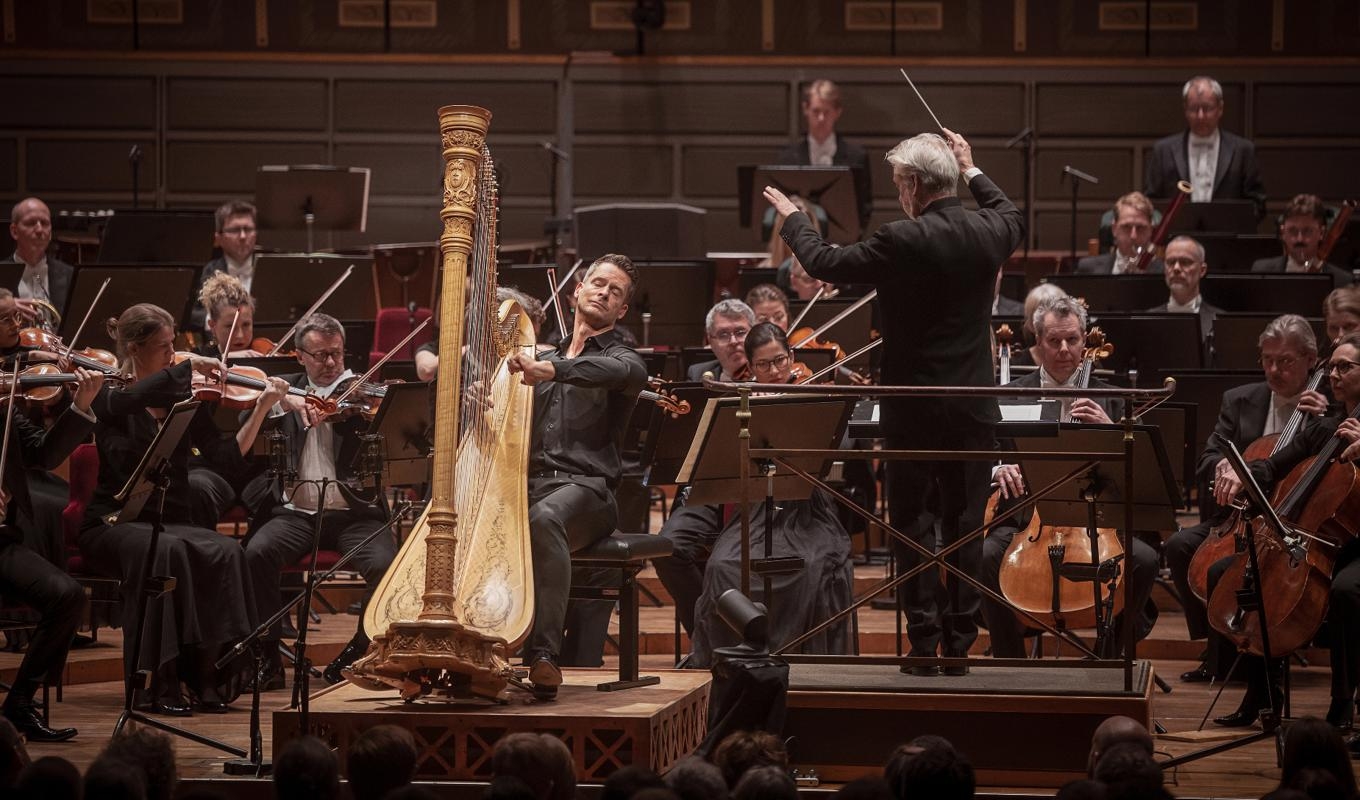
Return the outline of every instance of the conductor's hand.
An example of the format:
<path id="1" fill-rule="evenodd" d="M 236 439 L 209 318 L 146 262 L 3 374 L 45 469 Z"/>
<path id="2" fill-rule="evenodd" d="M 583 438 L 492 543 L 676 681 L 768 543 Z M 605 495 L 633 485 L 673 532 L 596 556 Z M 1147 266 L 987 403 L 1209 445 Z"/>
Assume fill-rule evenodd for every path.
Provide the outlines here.
<path id="1" fill-rule="evenodd" d="M 1110 419 L 1102 407 L 1094 401 L 1088 398 L 1079 398 L 1073 401 L 1070 412 L 1075 421 L 1086 423 L 1111 423 Z"/>
<path id="2" fill-rule="evenodd" d="M 774 208 L 777 214 L 783 217 L 787 217 L 799 211 L 798 207 L 791 202 L 787 196 L 777 189 L 771 186 L 765 186 L 763 193 L 764 197 L 769 201 Z"/>
<path id="3" fill-rule="evenodd" d="M 1360 457 L 1360 420 L 1353 418 L 1347 418 L 1340 423 L 1335 435 L 1348 443 L 1339 459 L 1344 462 L 1351 462 Z"/>
<path id="4" fill-rule="evenodd" d="M 525 385 L 534 386 L 542 382 L 554 380 L 555 374 L 555 367 L 551 361 L 540 361 L 536 359 L 533 353 L 518 352 L 507 358 L 507 367 L 511 373 L 521 373 Z"/>
<path id="5" fill-rule="evenodd" d="M 89 414 L 91 403 L 103 385 L 105 377 L 103 372 L 81 368 L 76 368 L 74 373 L 77 379 L 75 392 L 72 399 L 72 405 L 81 412 Z"/>
<path id="6" fill-rule="evenodd" d="M 946 128 L 942 128 L 946 139 L 955 157 L 961 173 L 975 166 L 973 162 L 970 145 L 962 136 Z"/>
<path id="7" fill-rule="evenodd" d="M 1004 499 L 1016 498 L 1026 493 L 1022 472 L 1017 464 L 1003 464 L 998 467 L 994 476 L 1000 495 Z"/>
<path id="8" fill-rule="evenodd" d="M 1307 390 L 1301 394 L 1297 406 L 1298 410 L 1313 416 L 1319 416 L 1325 414 L 1328 408 L 1328 402 L 1324 395 L 1315 390 Z"/>

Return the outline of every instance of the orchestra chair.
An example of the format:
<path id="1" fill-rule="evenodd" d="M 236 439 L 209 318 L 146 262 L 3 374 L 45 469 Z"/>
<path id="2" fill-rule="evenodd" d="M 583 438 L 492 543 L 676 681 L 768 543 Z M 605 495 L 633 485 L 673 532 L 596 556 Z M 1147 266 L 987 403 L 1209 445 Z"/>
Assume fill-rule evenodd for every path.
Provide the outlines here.
<path id="1" fill-rule="evenodd" d="M 89 599 L 90 637 L 96 642 L 100 619 L 115 617 L 121 604 L 121 579 L 96 573 L 86 565 L 77 545 L 78 537 L 85 511 L 97 485 L 99 472 L 99 459 L 96 444 L 84 443 L 74 449 L 69 459 L 69 501 L 62 514 L 64 540 L 67 547 L 67 572 L 85 588 Z M 106 607 L 105 616 L 94 612 L 96 605 Z M 58 701 L 62 700 L 58 687 Z"/>
<path id="2" fill-rule="evenodd" d="M 422 307 L 415 309 L 414 314 L 406 307 L 388 307 L 379 310 L 374 326 L 373 344 L 370 353 L 369 364 L 370 368 L 375 364 L 413 330 L 432 315 L 431 309 Z M 418 347 L 434 338 L 434 330 L 428 326 L 423 332 L 391 357 L 396 360 L 409 361 L 414 359 L 414 352 Z"/>
<path id="3" fill-rule="evenodd" d="M 620 614 L 618 650 L 619 654 L 619 671 L 617 680 L 596 684 L 599 691 L 614 691 L 659 683 L 659 677 L 639 676 L 640 623 L 639 618 L 639 585 L 636 579 L 648 560 L 671 555 L 672 540 L 653 534 L 615 532 L 572 554 L 572 567 L 617 570 L 618 582 L 603 586 L 572 586 L 569 595 L 570 599 L 618 601 Z"/>

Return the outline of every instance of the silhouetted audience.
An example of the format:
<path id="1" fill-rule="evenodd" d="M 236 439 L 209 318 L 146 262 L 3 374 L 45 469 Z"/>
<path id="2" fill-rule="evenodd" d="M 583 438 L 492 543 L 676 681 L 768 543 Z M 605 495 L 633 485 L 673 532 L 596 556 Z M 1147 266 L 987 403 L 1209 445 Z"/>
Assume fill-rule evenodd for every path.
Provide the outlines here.
<path id="1" fill-rule="evenodd" d="M 340 795 L 339 766 L 337 756 L 325 742 L 315 736 L 305 736 L 290 741 L 283 749 L 274 765 L 272 778 L 276 797 L 280 800 L 333 800 Z"/>
<path id="2" fill-rule="evenodd" d="M 679 800 L 678 796 L 671 790 L 662 785 L 661 787 L 648 787 L 640 790 L 632 796 L 632 800 Z"/>
<path id="3" fill-rule="evenodd" d="M 1330 774 L 1341 797 L 1351 800 L 1357 797 L 1357 786 L 1346 744 L 1340 733 L 1325 720 L 1313 717 L 1304 717 L 1288 727 L 1284 742 L 1279 789 L 1294 789 L 1305 792 L 1311 797 L 1331 796 L 1325 781 L 1315 773 L 1319 771 Z"/>
<path id="4" fill-rule="evenodd" d="M 178 780 L 174 751 L 169 736 L 147 728 L 127 729 L 109 741 L 99 757 L 118 760 L 131 765 L 141 771 L 147 800 L 171 800 Z M 86 797 L 95 797 L 87 789 Z"/>
<path id="5" fill-rule="evenodd" d="M 1095 769 L 1094 778 L 1105 785 L 1107 800 L 1145 800 L 1170 797 L 1163 787 L 1162 770 L 1147 750 L 1138 742 L 1125 742 L 1111 746 L 1101 755 Z"/>
<path id="6" fill-rule="evenodd" d="M 737 783 L 748 770 L 762 766 L 773 766 L 788 772 L 788 755 L 783 741 L 773 734 L 762 731 L 739 731 L 730 735 L 719 743 L 712 756 L 713 763 L 718 767 L 728 788 L 734 790 Z"/>
<path id="7" fill-rule="evenodd" d="M 654 771 L 642 765 L 627 765 L 610 774 L 603 784 L 600 795 L 601 800 L 630 800 L 637 793 L 648 788 L 663 788 L 667 785 Z"/>
<path id="8" fill-rule="evenodd" d="M 1059 788 L 1055 796 L 1055 800 L 1106 800 L 1106 789 L 1103 783 L 1087 778 L 1070 781 Z"/>
<path id="9" fill-rule="evenodd" d="M 15 786 L 15 796 L 21 800 L 80 800 L 82 792 L 82 778 L 78 769 L 67 759 L 55 756 L 48 756 L 39 759 L 27 766 L 19 776 Z"/>
<path id="10" fill-rule="evenodd" d="M 529 785 L 519 778 L 512 775 L 501 775 L 493 778 L 482 795 L 483 800 L 536 800 L 536 795 Z"/>
<path id="11" fill-rule="evenodd" d="M 0 717 L 0 789 L 12 788 L 21 772 L 29 765 L 31 761 L 22 738 L 13 724 L 7 719 Z"/>
<path id="12" fill-rule="evenodd" d="M 956 750 L 950 742 L 938 736 L 922 736 L 896 749 L 885 767 L 884 777 L 894 796 L 900 800 L 916 800 L 921 797 L 936 800 L 967 800 L 973 797 L 975 786 L 974 770 L 966 758 Z"/>
<path id="13" fill-rule="evenodd" d="M 1087 763 L 1087 776 L 1093 778 L 1095 766 L 1103 753 L 1118 744 L 1133 743 L 1141 746 L 1150 757 L 1153 753 L 1153 739 L 1143 724 L 1127 716 L 1113 716 L 1104 720 L 1092 735 L 1092 741 Z"/>
<path id="14" fill-rule="evenodd" d="M 84 778 L 83 789 L 85 798 L 104 800 L 145 800 L 148 796 L 146 789 L 146 782 L 143 771 L 137 766 L 117 758 L 101 755 L 87 768 Z"/>
<path id="15" fill-rule="evenodd" d="M 775 766 L 755 766 L 746 771 L 740 778 L 732 794 L 733 800 L 797 800 L 798 794 L 796 785 L 786 770 Z"/>
<path id="16" fill-rule="evenodd" d="M 492 776 L 512 775 L 526 783 L 537 800 L 572 800 L 576 787 L 575 769 L 570 752 L 561 740 L 549 734 L 515 733 L 498 740 L 492 755 Z"/>
<path id="17" fill-rule="evenodd" d="M 412 784 L 408 784 L 392 791 L 385 795 L 384 800 L 438 800 L 439 795 L 429 788 Z M 524 792 L 528 791 L 526 786 Z"/>
<path id="18" fill-rule="evenodd" d="M 380 800 L 389 792 L 410 783 L 415 773 L 417 755 L 413 736 L 408 730 L 392 725 L 380 725 L 365 730 L 349 749 L 346 766 L 346 774 L 354 800 Z"/>
<path id="19" fill-rule="evenodd" d="M 682 800 L 725 800 L 729 791 L 728 786 L 721 770 L 715 765 L 696 756 L 689 756 L 678 761 L 665 775 L 665 784 Z"/>
<path id="20" fill-rule="evenodd" d="M 885 780 L 878 776 L 866 776 L 847 783 L 838 790 L 835 797 L 844 800 L 895 800 L 893 793 Z"/>

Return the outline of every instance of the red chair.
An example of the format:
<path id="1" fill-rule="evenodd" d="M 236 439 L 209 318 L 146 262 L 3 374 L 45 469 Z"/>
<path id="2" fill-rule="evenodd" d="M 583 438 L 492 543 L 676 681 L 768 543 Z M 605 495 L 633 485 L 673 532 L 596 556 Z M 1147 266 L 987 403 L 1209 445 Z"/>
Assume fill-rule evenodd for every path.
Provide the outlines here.
<path id="1" fill-rule="evenodd" d="M 69 501 L 62 514 L 63 532 L 68 554 L 67 572 L 88 590 L 91 606 L 90 617 L 91 637 L 97 640 L 97 632 L 101 619 L 114 619 L 121 602 L 121 581 L 117 578 L 99 574 L 88 567 L 78 549 L 78 537 L 85 512 L 98 482 L 99 462 L 97 447 L 91 443 L 83 443 L 73 451 L 69 459 Z M 103 615 L 95 613 L 95 605 L 108 607 Z"/>
<path id="2" fill-rule="evenodd" d="M 417 308 L 414 313 L 414 325 L 412 313 L 406 308 L 384 308 L 379 310 L 375 323 L 372 349 L 370 353 L 369 367 L 374 364 L 413 330 L 432 315 L 429 308 Z M 434 329 L 428 325 L 418 336 L 392 355 L 391 360 L 414 360 L 414 352 L 418 347 L 434 338 Z"/>

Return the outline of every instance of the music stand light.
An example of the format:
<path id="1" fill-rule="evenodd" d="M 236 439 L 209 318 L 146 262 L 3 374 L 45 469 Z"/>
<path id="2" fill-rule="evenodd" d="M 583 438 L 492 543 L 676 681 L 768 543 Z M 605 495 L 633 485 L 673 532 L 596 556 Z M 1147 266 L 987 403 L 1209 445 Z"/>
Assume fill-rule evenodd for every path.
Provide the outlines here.
<path id="1" fill-rule="evenodd" d="M 256 188 L 257 224 L 263 228 L 277 230 L 306 230 L 307 252 L 314 253 L 314 230 L 365 232 L 371 170 L 363 167 L 342 167 L 326 165 L 262 165 L 256 172 Z"/>

